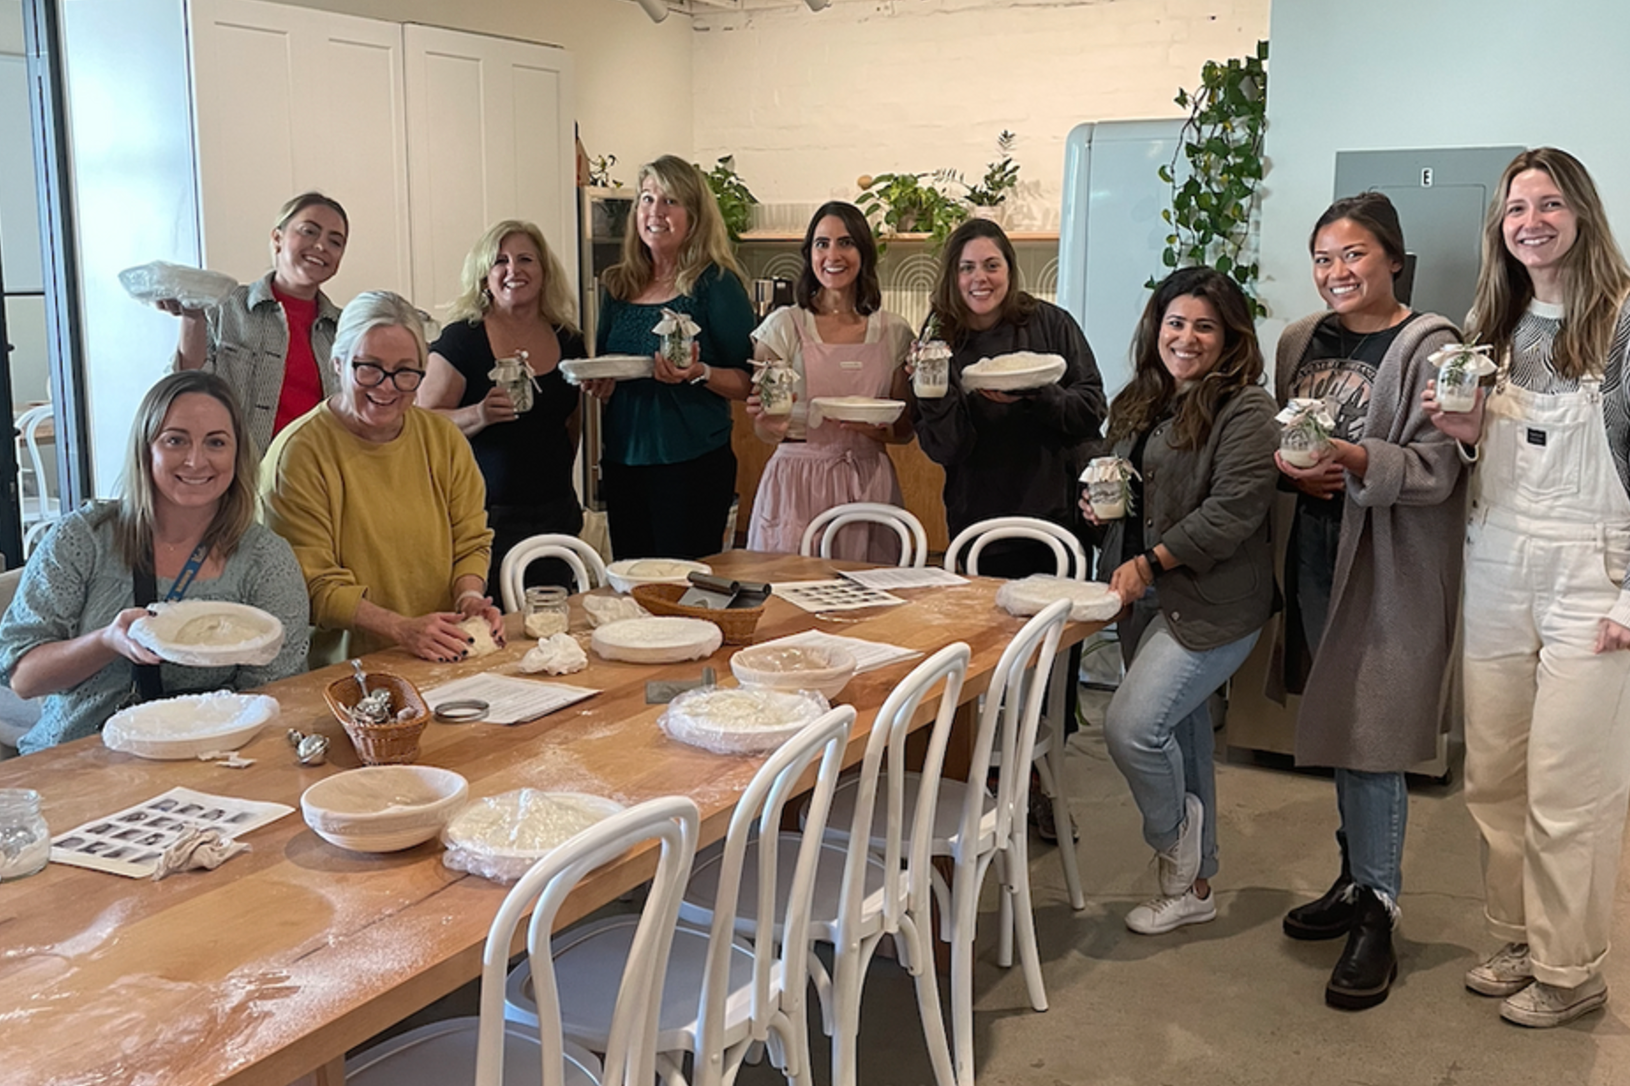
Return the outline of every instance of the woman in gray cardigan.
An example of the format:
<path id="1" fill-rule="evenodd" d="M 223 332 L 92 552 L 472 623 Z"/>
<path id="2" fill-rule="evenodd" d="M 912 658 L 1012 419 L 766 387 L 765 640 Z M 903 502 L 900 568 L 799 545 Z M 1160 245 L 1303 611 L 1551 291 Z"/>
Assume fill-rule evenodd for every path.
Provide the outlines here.
<path id="1" fill-rule="evenodd" d="M 1364 1009 L 1384 1001 L 1397 969 L 1392 945 L 1408 806 L 1404 770 L 1434 753 L 1459 597 L 1465 479 L 1455 444 L 1432 427 L 1420 397 L 1435 371 L 1427 356 L 1459 337 L 1444 317 L 1415 312 L 1395 298 L 1393 282 L 1404 266 L 1404 241 L 1396 212 L 1386 196 L 1373 192 L 1336 201 L 1319 219 L 1310 238 L 1315 283 L 1331 310 L 1291 324 L 1279 341 L 1275 374 L 1280 398 L 1324 398 L 1337 424 L 1329 449 L 1311 468 L 1297 468 L 1276 455 L 1279 468 L 1298 492 L 1285 569 L 1287 609 L 1282 629 L 1287 688 L 1304 693 L 1297 724 L 1296 763 L 1335 768 L 1342 872 L 1323 898 L 1291 910 L 1282 921 L 1285 933 L 1295 939 L 1349 938 L 1325 991 L 1327 1004 L 1346 1009 Z"/>
<path id="2" fill-rule="evenodd" d="M 1126 778 L 1143 817 L 1143 838 L 1157 853 L 1160 895 L 1130 910 L 1125 922 L 1133 932 L 1155 935 L 1217 916 L 1209 885 L 1217 866 L 1213 733 L 1205 701 L 1244 662 L 1274 606 L 1268 514 L 1275 490 L 1273 400 L 1261 384 L 1264 366 L 1246 299 L 1232 280 L 1208 267 L 1176 271 L 1155 289 L 1140 321 L 1134 343 L 1135 375 L 1111 406 L 1109 437 L 1115 455 L 1131 461 L 1136 471 L 1128 515 L 1108 524 L 1098 573 L 1130 606 L 1119 626 L 1128 670 L 1108 709 L 1105 731 L 1111 755 Z M 1081 500 L 1082 511 L 1096 523 L 1089 501 Z"/>

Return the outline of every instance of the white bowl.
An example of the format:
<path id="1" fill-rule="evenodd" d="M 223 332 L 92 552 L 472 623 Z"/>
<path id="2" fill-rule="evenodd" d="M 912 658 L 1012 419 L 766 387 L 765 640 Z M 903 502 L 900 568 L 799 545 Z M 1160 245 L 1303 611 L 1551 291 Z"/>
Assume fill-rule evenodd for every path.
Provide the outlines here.
<path id="1" fill-rule="evenodd" d="M 657 557 L 624 559 L 612 562 L 607 568 L 608 581 L 615 590 L 624 594 L 631 592 L 633 587 L 644 584 L 687 584 L 690 572 L 711 573 L 711 567 L 704 563 L 690 560 Z"/>
<path id="2" fill-rule="evenodd" d="M 819 425 L 820 420 L 829 419 L 877 425 L 884 425 L 894 422 L 905 409 L 904 401 L 866 397 L 852 396 L 848 397 L 817 397 L 811 400 L 810 418 L 812 425 Z"/>
<path id="3" fill-rule="evenodd" d="M 462 806 L 468 795 L 467 780 L 456 772 L 428 765 L 386 765 L 358 768 L 331 775 L 306 789 L 300 800 L 305 822 L 320 836 L 339 847 L 358 852 L 391 852 L 410 848 L 436 836 L 458 808 Z"/>
<path id="4" fill-rule="evenodd" d="M 831 708 L 825 697 L 807 690 L 781 690 L 753 688 L 704 687 L 685 691 L 671 701 L 658 721 L 663 732 L 678 741 L 722 754 L 756 753 L 776 749 Z"/>
<path id="5" fill-rule="evenodd" d="M 718 625 L 707 620 L 681 616 L 655 616 L 611 622 L 596 628 L 591 637 L 591 647 L 602 659 L 642 664 L 676 663 L 710 656 L 722 645 L 722 631 Z"/>
<path id="6" fill-rule="evenodd" d="M 653 377 L 654 362 L 651 356 L 613 354 L 586 359 L 567 359 L 560 362 L 560 370 L 568 382 L 575 385 L 587 380 L 606 378 L 621 380 Z"/>
<path id="7" fill-rule="evenodd" d="M 278 617 L 250 605 L 220 600 L 184 600 L 151 604 L 148 614 L 136 619 L 130 626 L 131 638 L 165 660 L 193 667 L 262 666 L 273 662 L 283 645 L 285 632 Z"/>
<path id="8" fill-rule="evenodd" d="M 530 788 L 523 788 L 474 800 L 449 821 L 441 837 L 447 848 L 443 855 L 444 866 L 494 880 L 513 882 L 526 872 L 537 860 L 592 824 L 623 810 L 623 805 L 609 798 L 583 793 L 551 792 Z"/>
<path id="9" fill-rule="evenodd" d="M 987 389 L 995 391 L 1024 391 L 1056 383 L 1068 369 L 1065 359 L 1058 355 L 1029 352 L 1015 352 L 1010 354 L 983 359 L 965 368 L 958 379 L 965 390 Z"/>
<path id="10" fill-rule="evenodd" d="M 730 662 L 732 671 L 741 687 L 787 691 L 806 690 L 818 692 L 830 700 L 841 692 L 855 673 L 857 664 L 853 654 L 837 646 L 767 644 L 742 649 L 732 656 Z"/>
<path id="11" fill-rule="evenodd" d="M 281 711 L 277 700 L 269 696 L 217 691 L 208 693 L 183 695 L 131 706 L 113 715 L 103 727 L 102 740 L 109 749 L 157 760 L 190 760 L 207 751 L 236 750 L 246 744 Z"/>

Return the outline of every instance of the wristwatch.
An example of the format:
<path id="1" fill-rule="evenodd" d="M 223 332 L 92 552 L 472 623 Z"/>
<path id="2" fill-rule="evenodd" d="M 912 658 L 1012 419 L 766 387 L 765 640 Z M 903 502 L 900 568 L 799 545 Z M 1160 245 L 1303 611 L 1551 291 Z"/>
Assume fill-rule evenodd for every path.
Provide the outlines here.
<path id="1" fill-rule="evenodd" d="M 701 373 L 697 376 L 690 379 L 688 383 L 692 385 L 704 385 L 711 378 L 711 369 L 709 365 L 705 363 L 701 363 Z"/>

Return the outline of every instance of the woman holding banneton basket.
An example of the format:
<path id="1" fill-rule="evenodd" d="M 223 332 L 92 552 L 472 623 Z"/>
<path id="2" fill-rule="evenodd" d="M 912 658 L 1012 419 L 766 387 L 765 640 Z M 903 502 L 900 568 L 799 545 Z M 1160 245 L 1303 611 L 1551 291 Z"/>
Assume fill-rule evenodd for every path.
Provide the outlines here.
<path id="1" fill-rule="evenodd" d="M 1326 1003 L 1344 1009 L 1364 1009 L 1386 1000 L 1397 966 L 1391 934 L 1397 921 L 1408 804 L 1405 770 L 1435 754 L 1459 603 L 1465 480 L 1454 444 L 1433 428 L 1419 398 L 1437 369 L 1436 354 L 1460 338 L 1447 318 L 1415 311 L 1395 297 L 1394 282 L 1405 266 L 1404 238 L 1396 211 L 1386 195 L 1371 192 L 1335 201 L 1316 222 L 1309 239 L 1315 285 L 1330 309 L 1290 324 L 1279 340 L 1276 370 L 1280 402 L 1322 411 L 1333 432 L 1308 447 L 1311 464 L 1294 451 L 1275 454 L 1279 469 L 1297 492 L 1284 572 L 1286 611 L 1272 687 L 1302 693 L 1296 736 L 1297 764 L 1334 768 L 1341 872 L 1323 897 L 1288 911 L 1282 929 L 1294 939 L 1348 939 L 1325 990 Z"/>
<path id="2" fill-rule="evenodd" d="M 1609 944 L 1630 782 L 1630 595 L 1624 586 L 1630 547 L 1630 276 L 1593 181 L 1578 159 L 1553 147 L 1523 151 L 1505 170 L 1485 221 L 1481 270 L 1467 330 L 1468 338 L 1491 346 L 1499 368 L 1491 393 L 1470 412 L 1440 412 L 1434 389 L 1423 398 L 1436 426 L 1461 442 L 1462 454 L 1476 463 L 1466 550 L 1464 665 L 1467 808 L 1482 834 L 1487 928 L 1504 946 L 1465 974 L 1469 990 L 1502 999 L 1501 1016 L 1531 1028 L 1563 1025 L 1606 1004 L 1603 963 Z"/>
<path id="3" fill-rule="evenodd" d="M 755 493 L 747 546 L 752 550 L 796 554 L 808 523 L 823 510 L 854 501 L 901 505 L 900 485 L 883 445 L 912 440 L 911 418 L 903 415 L 892 424 L 876 425 L 828 418 L 809 425 L 809 403 L 818 397 L 860 397 L 905 400 L 908 379 L 903 367 L 913 334 L 905 320 L 882 309 L 876 243 L 864 215 L 851 204 L 835 200 L 820 207 L 810 221 L 801 249 L 804 265 L 794 289 L 797 305 L 777 309 L 753 332 L 755 361 L 762 364 L 756 391 L 746 402 L 758 437 L 776 446 Z M 873 525 L 840 532 L 832 547 L 833 557 L 892 563 L 898 556 L 898 541 L 893 532 Z"/>
<path id="4" fill-rule="evenodd" d="M 584 389 L 604 402 L 602 476 L 612 550 L 619 558 L 662 557 L 695 559 L 721 550 L 735 486 L 736 460 L 730 444 L 732 417 L 728 400 L 745 400 L 750 390 L 753 313 L 718 205 L 701 171 L 682 159 L 668 154 L 640 168 L 636 204 L 625 231 L 621 261 L 605 272 L 596 351 L 652 357 L 653 376 L 618 382 L 605 378 L 585 382 Z"/>
<path id="5" fill-rule="evenodd" d="M 449 419 L 413 406 L 414 393 L 425 376 L 427 349 L 418 312 L 405 299 L 388 292 L 365 292 L 346 305 L 336 333 L 333 363 L 339 375 L 340 391 L 278 436 L 262 463 L 260 481 L 268 525 L 289 541 L 304 573 L 315 626 L 311 662 L 318 667 L 396 644 L 425 659 L 448 661 L 464 658 L 474 635 L 462 623 L 483 623 L 493 640 L 503 643 L 502 617 L 485 594 L 492 535 L 486 526 L 483 482 L 468 441 Z"/>
<path id="6" fill-rule="evenodd" d="M 264 451 L 277 433 L 337 390 L 336 380 L 328 363 L 340 311 L 320 289 L 338 272 L 348 240 L 348 217 L 338 202 L 318 192 L 306 192 L 285 203 L 271 232 L 272 270 L 259 280 L 238 286 L 219 307 L 203 310 L 184 308 L 176 301 L 160 301 L 159 307 L 182 318 L 176 364 L 179 369 L 205 369 L 221 375 L 239 398 L 245 414 L 246 436 L 257 454 Z"/>
<path id="7" fill-rule="evenodd" d="M 44 698 L 40 719 L 19 741 L 24 754 L 96 733 L 115 711 L 134 700 L 140 667 L 158 672 L 140 686 L 142 697 L 223 689 L 248 690 L 304 670 L 308 633 L 307 599 L 299 567 L 286 542 L 255 521 L 254 450 L 244 438 L 236 397 L 219 376 L 186 371 L 167 376 L 148 390 L 135 414 L 119 501 L 89 504 L 59 520 L 26 565 L 17 592 L 0 625 L 0 676 L 21 698 Z M 217 600 L 256 606 L 278 618 L 285 637 L 276 658 L 261 666 L 189 667 L 163 662 L 131 636 L 130 625 L 146 613 L 137 595 L 148 601 Z"/>
<path id="8" fill-rule="evenodd" d="M 470 251 L 463 269 L 463 289 L 429 355 L 427 374 L 417 393 L 417 404 L 449 417 L 469 439 L 486 485 L 488 525 L 494 532 L 492 569 L 500 569 L 506 552 L 527 537 L 542 533 L 579 534 L 584 519 L 572 478 L 580 432 L 579 392 L 561 374 L 559 362 L 585 356 L 583 337 L 575 325 L 576 305 L 572 285 L 536 225 L 507 219 L 489 228 Z M 528 584 L 552 583 L 545 562 L 534 562 L 527 567 Z M 570 571 L 560 562 L 554 583 L 570 586 Z"/>
<path id="9" fill-rule="evenodd" d="M 1206 701 L 1247 658 L 1274 606 L 1269 512 L 1275 491 L 1273 399 L 1261 385 L 1264 367 L 1248 303 L 1233 280 L 1205 266 L 1176 271 L 1155 288 L 1140 320 L 1133 344 L 1134 376 L 1111 405 L 1108 438 L 1113 456 L 1125 462 L 1130 499 L 1123 516 L 1105 521 L 1087 495 L 1080 499 L 1082 513 L 1106 527 L 1098 574 L 1130 608 L 1118 625 L 1127 671 L 1105 715 L 1105 739 L 1142 815 L 1144 839 L 1156 852 L 1160 894 L 1130 910 L 1124 922 L 1135 933 L 1153 935 L 1217 917 L 1210 881 L 1218 871 L 1213 732 Z"/>

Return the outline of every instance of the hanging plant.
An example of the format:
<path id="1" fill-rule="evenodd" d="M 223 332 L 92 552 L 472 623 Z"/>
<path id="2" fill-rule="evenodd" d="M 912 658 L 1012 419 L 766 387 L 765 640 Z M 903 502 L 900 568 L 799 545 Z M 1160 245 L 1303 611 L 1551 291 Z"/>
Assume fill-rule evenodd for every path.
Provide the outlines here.
<path id="1" fill-rule="evenodd" d="M 734 168 L 733 154 L 719 157 L 712 170 L 702 171 L 716 199 L 732 244 L 739 244 L 742 235 L 752 227 L 752 207 L 760 203 Z M 698 163 L 697 170 L 703 170 Z"/>
<path id="2" fill-rule="evenodd" d="M 1255 292 L 1260 267 L 1255 258 L 1253 221 L 1264 171 L 1262 151 L 1266 112 L 1268 41 L 1258 41 L 1254 56 L 1204 64 L 1200 86 L 1192 92 L 1180 89 L 1174 101 L 1189 111 L 1173 161 L 1159 168 L 1160 179 L 1172 187 L 1172 203 L 1161 215 L 1171 230 L 1161 257 L 1167 269 L 1205 264 L 1231 277 L 1242 287 L 1257 317 L 1267 315 Z M 1158 282 L 1152 277 L 1146 285 L 1152 289 Z"/>

